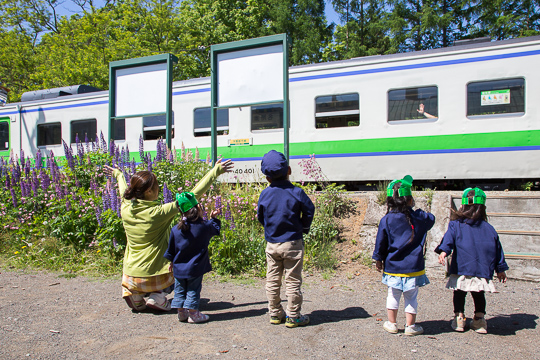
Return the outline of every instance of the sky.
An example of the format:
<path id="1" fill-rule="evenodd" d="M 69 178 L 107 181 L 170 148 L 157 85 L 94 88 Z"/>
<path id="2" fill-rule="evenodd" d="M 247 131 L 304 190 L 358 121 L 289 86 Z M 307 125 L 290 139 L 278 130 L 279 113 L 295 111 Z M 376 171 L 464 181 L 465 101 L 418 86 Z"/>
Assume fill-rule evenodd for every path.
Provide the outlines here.
<path id="1" fill-rule="evenodd" d="M 334 10 L 332 5 L 330 1 L 326 1 L 325 4 L 325 12 L 327 19 L 328 23 L 332 23 L 333 22 L 337 24 L 340 24 L 340 21 L 338 15 Z"/>

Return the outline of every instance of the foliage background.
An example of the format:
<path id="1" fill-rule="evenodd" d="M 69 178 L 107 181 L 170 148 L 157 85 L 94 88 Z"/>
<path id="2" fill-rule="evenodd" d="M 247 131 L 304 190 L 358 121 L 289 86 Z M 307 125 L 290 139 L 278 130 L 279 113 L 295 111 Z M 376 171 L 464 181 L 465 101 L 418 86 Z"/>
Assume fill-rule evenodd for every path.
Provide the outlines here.
<path id="1" fill-rule="evenodd" d="M 540 34 L 540 2 L 536 0 L 442 0 L 329 0 L 218 0 L 0 0 L 0 81 L 11 90 L 8 102 L 18 101 L 23 93 L 29 91 L 82 84 L 90 85 L 104 90 L 108 89 L 108 64 L 112 61 L 164 53 L 173 53 L 180 59 L 174 70 L 174 80 L 180 80 L 208 76 L 210 66 L 209 45 L 287 32 L 291 40 L 290 63 L 294 65 L 346 59 L 362 56 L 421 50 L 451 46 L 455 40 L 486 36 L 498 40 Z M 329 1 L 340 18 L 339 24 L 328 23 L 324 10 Z M 65 16 L 65 8 L 76 9 Z"/>

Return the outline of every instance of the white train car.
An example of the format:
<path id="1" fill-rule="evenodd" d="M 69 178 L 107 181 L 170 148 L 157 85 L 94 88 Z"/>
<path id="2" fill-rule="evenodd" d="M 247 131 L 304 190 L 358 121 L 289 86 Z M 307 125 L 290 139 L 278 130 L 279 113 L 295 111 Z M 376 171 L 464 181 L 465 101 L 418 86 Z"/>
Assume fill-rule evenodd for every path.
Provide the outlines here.
<path id="1" fill-rule="evenodd" d="M 540 36 L 502 41 L 466 44 L 442 49 L 362 58 L 290 68 L 290 156 L 294 180 L 309 180 L 302 172 L 298 162 L 314 154 L 328 180 L 340 182 L 369 182 L 396 178 L 409 173 L 416 179 L 441 183 L 459 180 L 479 182 L 540 179 L 540 108 L 535 100 L 540 98 L 540 74 L 536 67 L 540 60 Z M 52 151 L 59 156 L 63 155 L 62 139 L 73 144 L 77 133 L 83 142 L 85 132 L 92 140 L 99 131 L 108 139 L 108 91 L 96 92 L 8 104 L 0 109 L 0 156 L 23 149 L 26 154 Z M 270 149 L 283 150 L 283 123 L 281 105 L 266 105 L 220 110 L 218 116 L 218 153 L 236 162 L 236 172 L 229 180 L 249 181 L 260 176 L 259 166 L 262 155 Z M 182 145 L 189 149 L 198 148 L 203 159 L 210 150 L 210 78 L 202 78 L 173 83 L 174 132 L 171 143 L 178 151 Z M 145 150 L 155 150 L 157 139 L 165 136 L 164 115 L 120 120 L 115 123 L 115 143 L 120 146 L 129 146 L 132 156 L 138 159 L 139 136 L 143 135 Z"/>

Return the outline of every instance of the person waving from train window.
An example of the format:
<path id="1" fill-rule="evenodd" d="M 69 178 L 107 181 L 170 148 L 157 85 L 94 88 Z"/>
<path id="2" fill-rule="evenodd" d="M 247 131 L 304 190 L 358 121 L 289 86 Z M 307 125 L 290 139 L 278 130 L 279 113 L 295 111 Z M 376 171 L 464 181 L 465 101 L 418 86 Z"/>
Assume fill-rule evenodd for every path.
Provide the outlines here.
<path id="1" fill-rule="evenodd" d="M 419 110 L 418 108 L 417 111 L 420 115 L 424 115 L 427 118 L 431 118 L 429 119 L 436 118 L 438 117 L 433 115 L 432 115 L 424 111 L 424 105 L 422 102 L 419 106 Z"/>
<path id="2" fill-rule="evenodd" d="M 176 282 L 169 266 L 171 262 L 163 257 L 168 245 L 172 221 L 180 211 L 177 201 L 162 205 L 158 200 L 159 186 L 156 176 L 150 171 L 139 171 L 132 176 L 128 187 L 122 171 L 108 166 L 104 166 L 104 173 L 108 176 L 112 175 L 116 178 L 122 198 L 121 215 L 124 228 L 126 232 L 127 242 L 123 264 L 122 295 L 129 307 L 137 311 L 142 311 L 147 307 L 157 310 L 168 311 L 172 308 L 164 291 Z M 197 199 L 206 192 L 217 177 L 224 173 L 232 171 L 234 164 L 230 159 L 222 163 L 220 158 L 212 169 L 196 185 L 192 192 Z M 148 298 L 144 298 L 145 294 L 149 294 Z"/>

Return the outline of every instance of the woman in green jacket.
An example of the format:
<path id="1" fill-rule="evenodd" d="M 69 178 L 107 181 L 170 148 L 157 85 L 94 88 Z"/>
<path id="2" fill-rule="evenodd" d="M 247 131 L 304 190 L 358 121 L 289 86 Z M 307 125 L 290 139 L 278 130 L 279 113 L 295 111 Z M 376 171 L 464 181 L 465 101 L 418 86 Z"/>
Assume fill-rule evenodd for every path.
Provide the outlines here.
<path id="1" fill-rule="evenodd" d="M 158 200 L 159 186 L 156 176 L 148 171 L 139 171 L 131 177 L 129 188 L 121 171 L 105 165 L 104 169 L 105 175 L 111 175 L 116 178 L 122 198 L 121 215 L 127 238 L 127 243 L 123 263 L 123 276 L 122 283 L 123 297 L 131 308 L 138 311 L 143 310 L 147 307 L 158 310 L 169 311 L 171 306 L 163 290 L 174 284 L 174 277 L 169 268 L 169 261 L 163 257 L 168 245 L 171 223 L 179 211 L 176 201 L 162 205 Z M 192 191 L 197 199 L 206 192 L 218 176 L 232 170 L 234 164 L 230 159 L 222 163 L 220 158 L 213 168 L 198 183 Z M 143 297 L 149 292 L 148 299 Z"/>

